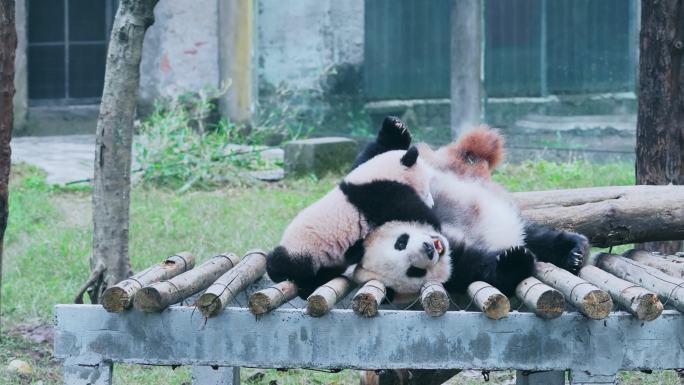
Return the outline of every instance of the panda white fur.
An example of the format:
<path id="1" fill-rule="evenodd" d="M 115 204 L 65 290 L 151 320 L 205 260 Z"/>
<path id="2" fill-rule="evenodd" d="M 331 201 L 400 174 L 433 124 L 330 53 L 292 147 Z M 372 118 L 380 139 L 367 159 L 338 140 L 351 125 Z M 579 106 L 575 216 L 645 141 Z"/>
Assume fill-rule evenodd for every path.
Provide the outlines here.
<path id="1" fill-rule="evenodd" d="M 470 283 L 479 280 L 488 282 L 510 295 L 521 280 L 531 275 L 535 258 L 552 263 L 576 273 L 589 249 L 588 240 L 579 234 L 554 230 L 525 222 L 506 191 L 489 178 L 491 170 L 501 158 L 503 141 L 499 134 L 492 130 L 480 129 L 467 134 L 458 141 L 433 152 L 426 146 L 421 146 L 421 155 L 435 168 L 430 186 L 435 203 L 433 209 L 441 224 L 441 230 L 410 222 L 385 224 L 371 232 L 363 243 L 364 255 L 354 271 L 354 279 L 361 283 L 373 279 L 379 279 L 393 292 L 400 294 L 415 294 L 426 281 L 433 280 L 443 282 L 449 291 L 464 291 Z M 415 245 L 428 237 L 446 237 L 445 254 L 436 260 L 425 257 L 431 254 Z M 412 246 L 408 252 L 391 245 L 407 241 Z"/>
<path id="2" fill-rule="evenodd" d="M 340 184 L 322 198 L 298 214 L 286 229 L 280 244 L 267 255 L 267 273 L 274 282 L 290 280 L 298 284 L 300 297 L 305 298 L 316 288 L 342 273 L 350 266 L 357 263 L 363 254 L 362 240 L 375 228 L 392 221 L 409 221 L 429 224 L 432 228 L 439 229 L 440 224 L 430 207 L 433 203 L 429 185 L 434 169 L 418 156 L 418 150 L 414 147 L 407 150 L 393 150 L 409 145 L 410 137 L 403 124 L 395 119 L 386 119 L 375 143 L 373 156 L 348 174 Z"/>

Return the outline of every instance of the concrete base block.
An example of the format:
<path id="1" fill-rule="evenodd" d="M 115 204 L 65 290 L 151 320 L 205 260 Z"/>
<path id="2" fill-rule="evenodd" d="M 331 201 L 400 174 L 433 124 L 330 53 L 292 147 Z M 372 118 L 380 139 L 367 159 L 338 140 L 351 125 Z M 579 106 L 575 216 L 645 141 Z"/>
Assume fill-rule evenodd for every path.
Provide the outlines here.
<path id="1" fill-rule="evenodd" d="M 358 153 L 358 146 L 356 142 L 348 138 L 336 137 L 326 137 L 294 141 L 286 144 L 284 157 L 285 163 L 285 176 L 294 176 L 312 174 L 318 176 L 322 176 L 329 172 L 344 172 L 348 171 Z"/>

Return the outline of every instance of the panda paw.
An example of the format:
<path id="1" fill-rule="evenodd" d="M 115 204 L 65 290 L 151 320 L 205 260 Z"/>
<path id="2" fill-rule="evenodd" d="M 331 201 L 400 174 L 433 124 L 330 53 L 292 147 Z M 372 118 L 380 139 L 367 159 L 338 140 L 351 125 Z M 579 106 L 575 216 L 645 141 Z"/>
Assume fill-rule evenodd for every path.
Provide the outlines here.
<path id="1" fill-rule="evenodd" d="M 566 245 L 566 252 L 561 256 L 557 262 L 557 266 L 562 268 L 576 275 L 583 266 L 585 257 L 587 257 L 590 251 L 590 245 L 588 239 L 583 235 L 571 232 L 563 232 L 560 237 L 564 238 L 562 243 Z"/>
<path id="2" fill-rule="evenodd" d="M 530 250 L 523 246 L 515 246 L 502 252 L 497 256 L 498 260 L 497 269 L 501 272 L 508 274 L 518 272 L 525 275 L 525 278 L 531 275 L 535 261 L 535 255 Z"/>
<path id="3" fill-rule="evenodd" d="M 404 150 L 409 148 L 412 138 L 410 132 L 403 121 L 396 117 L 391 116 L 387 116 L 383 122 L 377 138 L 377 142 L 390 149 L 394 150 L 399 149 Z"/>

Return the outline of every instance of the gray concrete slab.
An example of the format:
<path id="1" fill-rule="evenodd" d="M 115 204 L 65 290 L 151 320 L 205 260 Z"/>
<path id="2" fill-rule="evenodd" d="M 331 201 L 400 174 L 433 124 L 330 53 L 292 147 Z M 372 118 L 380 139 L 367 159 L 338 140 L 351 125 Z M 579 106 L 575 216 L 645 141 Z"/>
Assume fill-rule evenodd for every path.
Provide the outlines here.
<path id="1" fill-rule="evenodd" d="M 94 148 L 95 139 L 94 135 L 70 135 L 66 136 L 24 137 L 13 138 L 11 143 L 12 151 L 12 163 L 23 162 L 39 167 L 47 172 L 47 182 L 53 184 L 61 184 L 77 180 L 91 178 L 93 174 Z"/>

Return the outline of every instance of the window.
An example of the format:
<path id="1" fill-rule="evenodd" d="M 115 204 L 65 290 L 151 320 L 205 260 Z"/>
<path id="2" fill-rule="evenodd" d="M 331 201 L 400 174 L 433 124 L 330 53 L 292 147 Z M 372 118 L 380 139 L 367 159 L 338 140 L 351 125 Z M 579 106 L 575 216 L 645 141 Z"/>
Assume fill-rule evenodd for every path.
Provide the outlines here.
<path id="1" fill-rule="evenodd" d="M 99 101 L 103 86 L 108 38 L 117 4 L 117 0 L 28 0 L 28 65 L 29 97 L 31 104 L 76 104 L 95 103 Z"/>

